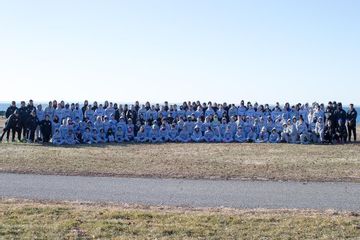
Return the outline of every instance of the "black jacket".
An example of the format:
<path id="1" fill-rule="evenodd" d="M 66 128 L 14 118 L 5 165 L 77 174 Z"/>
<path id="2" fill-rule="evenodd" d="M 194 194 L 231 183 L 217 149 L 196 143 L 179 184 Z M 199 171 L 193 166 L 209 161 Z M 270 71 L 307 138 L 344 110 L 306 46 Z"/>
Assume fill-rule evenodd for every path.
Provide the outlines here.
<path id="1" fill-rule="evenodd" d="M 19 109 L 15 106 L 9 106 L 6 111 L 5 117 L 7 118 L 11 117 L 9 116 L 12 115 L 15 111 L 15 110 Z"/>
<path id="2" fill-rule="evenodd" d="M 351 127 L 356 126 L 357 112 L 354 108 L 351 112 L 350 109 L 347 113 L 347 118 L 348 122 Z"/>
<path id="3" fill-rule="evenodd" d="M 43 120 L 38 124 L 40 125 L 40 129 L 43 134 L 51 134 L 52 130 L 52 124 L 50 120 Z"/>
<path id="4" fill-rule="evenodd" d="M 7 120 L 5 124 L 5 129 L 17 128 L 19 125 L 19 117 L 14 114 L 11 114 Z"/>
<path id="5" fill-rule="evenodd" d="M 30 115 L 28 119 L 27 120 L 26 124 L 27 128 L 28 129 L 33 131 L 36 130 L 37 126 L 38 126 L 39 122 L 38 118 L 35 115 L 35 117 Z"/>
<path id="6" fill-rule="evenodd" d="M 339 119 L 343 120 L 341 121 L 345 123 L 347 118 L 347 116 L 346 112 L 342 109 L 341 110 L 337 109 L 334 113 L 336 122 L 334 123 L 337 123 Z"/>
<path id="7" fill-rule="evenodd" d="M 26 123 L 27 120 L 29 116 L 27 107 L 20 107 L 18 110 L 19 114 L 20 122 L 25 123 Z"/>

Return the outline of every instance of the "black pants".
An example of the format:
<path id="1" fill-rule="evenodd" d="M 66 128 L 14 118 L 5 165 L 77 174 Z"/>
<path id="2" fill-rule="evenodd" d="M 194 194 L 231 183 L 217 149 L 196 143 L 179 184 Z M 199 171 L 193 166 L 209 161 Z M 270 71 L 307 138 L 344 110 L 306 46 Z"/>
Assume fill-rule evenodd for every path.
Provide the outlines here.
<path id="1" fill-rule="evenodd" d="M 26 123 L 24 122 L 20 122 L 19 131 L 20 131 L 20 135 L 22 134 L 23 139 L 27 139 L 27 134 L 28 136 L 27 132 Z"/>
<path id="2" fill-rule="evenodd" d="M 5 128 L 4 127 L 3 132 L 0 138 L 1 141 L 6 133 L 7 142 L 9 140 L 10 130 L 12 133 L 12 141 L 16 140 L 15 139 L 15 133 L 19 134 L 18 135 L 18 139 L 20 140 L 21 133 L 20 133 L 18 128 L 14 127 L 12 128 Z"/>
<path id="3" fill-rule="evenodd" d="M 354 137 L 354 141 L 356 141 L 356 125 L 348 125 L 348 140 L 350 143 L 352 134 L 353 132 Z"/>
<path id="4" fill-rule="evenodd" d="M 43 141 L 44 143 L 48 143 L 50 140 L 51 136 L 51 132 L 42 132 L 43 137 Z"/>

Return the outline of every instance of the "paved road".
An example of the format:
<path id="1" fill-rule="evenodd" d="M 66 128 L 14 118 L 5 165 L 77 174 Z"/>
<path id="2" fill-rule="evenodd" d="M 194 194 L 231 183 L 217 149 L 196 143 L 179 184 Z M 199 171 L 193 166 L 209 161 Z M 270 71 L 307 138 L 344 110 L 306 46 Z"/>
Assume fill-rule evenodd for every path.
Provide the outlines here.
<path id="1" fill-rule="evenodd" d="M 201 180 L 157 179 L 131 178 L 91 177 L 8 174 L 3 172 L 0 176 L 0 196 L 44 200 L 58 200 L 104 202 L 127 203 L 134 203 L 138 204 L 195 207 L 221 207 L 246 208 L 261 208 L 276 209 L 280 208 L 315 209 L 330 209 L 356 211 L 360 211 L 360 184 L 356 183 L 309 183 L 305 184 L 296 182 L 268 182 Z"/>

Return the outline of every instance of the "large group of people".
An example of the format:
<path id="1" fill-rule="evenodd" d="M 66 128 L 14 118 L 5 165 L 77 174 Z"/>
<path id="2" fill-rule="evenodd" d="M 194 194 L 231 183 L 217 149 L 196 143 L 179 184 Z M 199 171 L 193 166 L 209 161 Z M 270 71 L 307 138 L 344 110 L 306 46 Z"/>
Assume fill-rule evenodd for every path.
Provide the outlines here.
<path id="1" fill-rule="evenodd" d="M 0 141 L 2 141 L 5 135 L 8 142 L 11 133 L 11 140 L 15 141 L 16 134 L 18 141 L 29 142 L 51 143 L 57 145 L 90 144 L 134 142 L 140 143 L 187 142 L 195 142 L 282 143 L 299 143 L 303 144 L 316 143 L 343 143 L 350 142 L 352 138 L 356 142 L 356 125 L 357 113 L 352 103 L 349 107 L 349 111 L 345 112 L 341 103 L 330 102 L 326 105 L 317 103 L 291 105 L 287 102 L 283 107 L 278 103 L 273 106 L 241 101 L 239 105 L 223 103 L 217 103 L 185 102 L 179 105 L 166 102 L 162 105 L 149 103 L 119 104 L 106 101 L 100 105 L 96 101 L 91 104 L 86 100 L 83 104 L 52 101 L 44 108 L 41 104 L 35 105 L 31 99 L 27 104 L 23 100 L 18 108 L 14 100 L 6 112 L 6 122 Z"/>

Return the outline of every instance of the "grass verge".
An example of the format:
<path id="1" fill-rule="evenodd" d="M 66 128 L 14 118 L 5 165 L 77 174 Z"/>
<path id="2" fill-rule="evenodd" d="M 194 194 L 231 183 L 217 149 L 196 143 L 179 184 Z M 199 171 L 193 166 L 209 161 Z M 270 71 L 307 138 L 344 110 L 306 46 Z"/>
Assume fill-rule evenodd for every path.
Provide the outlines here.
<path id="1" fill-rule="evenodd" d="M 13 143 L 1 143 L 0 148 L 0 172 L 30 173 L 43 174 L 115 176 L 208 179 L 234 179 L 267 180 L 318 181 L 343 181 L 360 182 L 360 144 L 334 145 L 335 146 L 323 145 L 255 144 L 210 144 L 202 143 L 178 144 L 174 143 L 160 144 L 137 144 L 103 145 L 58 147 L 33 144 Z"/>
<path id="2" fill-rule="evenodd" d="M 273 211 L 259 210 L 211 209 L 199 209 L 167 208 L 132 206 L 70 203 L 57 203 L 11 200 L 2 199 L 0 203 L 0 238 L 5 239 L 105 239 L 113 238 L 120 239 L 216 239 L 349 239 L 358 239 L 360 235 L 360 216 L 356 213 L 348 213 L 284 210 Z"/>

